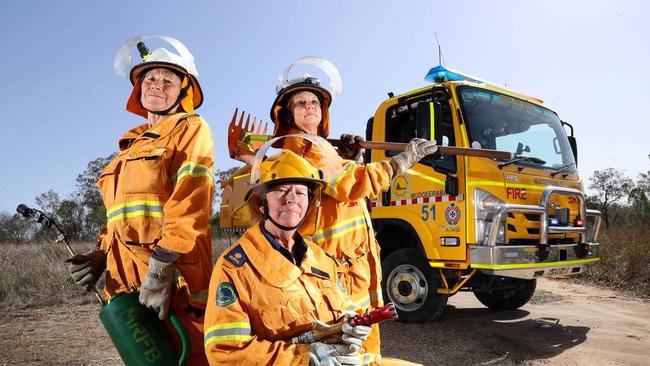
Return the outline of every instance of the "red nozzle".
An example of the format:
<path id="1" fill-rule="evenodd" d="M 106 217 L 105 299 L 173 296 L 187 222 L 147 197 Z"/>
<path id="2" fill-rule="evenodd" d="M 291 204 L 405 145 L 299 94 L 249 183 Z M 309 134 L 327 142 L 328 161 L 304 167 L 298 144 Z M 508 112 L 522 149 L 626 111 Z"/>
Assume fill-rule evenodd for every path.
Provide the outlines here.
<path id="1" fill-rule="evenodd" d="M 398 316 L 397 312 L 393 303 L 389 303 L 384 306 L 354 317 L 349 320 L 350 325 L 354 326 L 361 325 L 368 326 L 388 320 L 397 320 Z"/>

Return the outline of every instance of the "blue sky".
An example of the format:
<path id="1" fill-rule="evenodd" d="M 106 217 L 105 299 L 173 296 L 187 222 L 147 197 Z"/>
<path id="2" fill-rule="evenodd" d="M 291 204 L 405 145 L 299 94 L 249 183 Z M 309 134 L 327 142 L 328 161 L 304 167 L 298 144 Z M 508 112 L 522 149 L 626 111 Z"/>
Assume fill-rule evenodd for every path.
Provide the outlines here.
<path id="1" fill-rule="evenodd" d="M 51 188 L 64 196 L 74 191 L 75 177 L 83 171 L 89 161 L 117 150 L 117 140 L 125 131 L 142 122 L 124 109 L 131 87 L 130 81 L 113 73 L 113 55 L 124 40 L 136 35 L 169 35 L 182 41 L 195 56 L 206 103 L 197 111 L 211 124 L 215 141 L 216 168 L 227 168 L 238 164 L 227 157 L 226 129 L 236 106 L 267 121 L 278 74 L 295 59 L 308 54 L 330 58 L 341 71 L 345 88 L 332 104 L 332 137 L 344 132 L 364 134 L 366 122 L 390 90 L 398 94 L 426 85 L 423 79 L 429 68 L 438 64 L 434 32 L 438 34 L 447 66 L 541 98 L 565 120 L 574 124 L 579 145 L 579 167 L 585 181 L 596 170 L 614 166 L 635 179 L 638 173 L 650 170 L 648 128 L 650 42 L 649 5 L 643 1 L 321 1 L 109 1 L 24 1 L 4 1 L 0 7 L 0 35 L 3 47 L 0 92 L 4 113 L 1 120 L 0 155 L 3 167 L 0 182 L 0 210 L 12 212 L 20 201 L 32 204 L 35 196 Z"/>

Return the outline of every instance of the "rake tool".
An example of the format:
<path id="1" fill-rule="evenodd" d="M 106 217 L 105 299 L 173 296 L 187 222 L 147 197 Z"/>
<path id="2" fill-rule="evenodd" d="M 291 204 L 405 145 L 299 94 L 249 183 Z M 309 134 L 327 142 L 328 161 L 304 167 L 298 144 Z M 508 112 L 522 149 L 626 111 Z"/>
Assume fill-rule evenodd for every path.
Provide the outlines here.
<path id="1" fill-rule="evenodd" d="M 256 150 L 260 148 L 264 143 L 273 137 L 266 134 L 268 126 L 268 121 L 265 125 L 262 133 L 262 119 L 256 126 L 257 120 L 254 116 L 252 125 L 250 125 L 250 114 L 247 115 L 245 124 L 243 123 L 245 111 L 242 111 L 239 121 L 237 123 L 238 108 L 236 108 L 231 122 L 229 126 L 228 143 L 230 157 L 234 159 L 249 163 Z M 469 156 L 491 158 L 503 160 L 509 160 L 513 158 L 514 154 L 510 152 L 497 150 L 444 146 L 438 146 L 438 153 L 443 154 Z M 347 145 L 338 139 L 327 139 L 334 146 L 347 146 L 353 148 L 361 148 L 373 150 L 386 150 L 398 152 L 404 151 L 409 143 L 366 141 Z"/>

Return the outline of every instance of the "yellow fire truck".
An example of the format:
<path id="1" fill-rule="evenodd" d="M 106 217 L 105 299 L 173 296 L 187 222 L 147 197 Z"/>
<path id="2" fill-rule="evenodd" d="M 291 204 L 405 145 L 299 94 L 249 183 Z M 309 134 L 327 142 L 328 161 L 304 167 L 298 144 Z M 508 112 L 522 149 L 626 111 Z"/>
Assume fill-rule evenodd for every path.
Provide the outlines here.
<path id="1" fill-rule="evenodd" d="M 472 291 L 481 303 L 495 310 L 517 309 L 527 303 L 535 292 L 537 278 L 545 276 L 563 276 L 581 273 L 588 264 L 598 261 L 598 232 L 600 224 L 600 212 L 586 208 L 583 185 L 577 170 L 577 148 L 572 126 L 562 120 L 540 100 L 443 67 L 439 66 L 430 70 L 426 78 L 432 85 L 397 96 L 390 93 L 367 124 L 366 139 L 370 141 L 405 143 L 416 137 L 435 140 L 442 146 L 509 151 L 513 157 L 507 160 L 473 156 L 439 154 L 426 157 L 404 174 L 393 178 L 390 189 L 369 203 L 373 223 L 381 249 L 383 273 L 382 288 L 385 300 L 395 303 L 401 322 L 426 322 L 437 318 L 446 306 L 448 297 L 462 291 Z M 223 189 L 220 226 L 222 231 L 243 231 L 250 218 L 247 212 L 237 212 L 244 199 L 250 168 L 243 168 L 222 184 Z M 366 150 L 365 162 L 387 160 L 398 151 Z M 235 111 L 229 137 L 247 134 L 235 121 Z"/>
<path id="2" fill-rule="evenodd" d="M 436 140 L 438 145 L 503 150 L 514 153 L 514 159 L 502 160 L 466 156 L 438 155 L 429 156 L 402 175 L 395 177 L 389 190 L 370 202 L 373 223 L 382 252 L 384 299 L 396 303 L 401 322 L 425 322 L 437 318 L 445 308 L 448 297 L 460 291 L 472 291 L 481 303 L 492 309 L 516 309 L 527 303 L 535 291 L 537 278 L 545 276 L 563 276 L 581 273 L 588 264 L 598 261 L 598 232 L 601 213 L 586 208 L 583 185 L 577 170 L 577 150 L 572 126 L 562 120 L 540 100 L 446 68 L 440 65 L 430 70 L 426 77 L 433 85 L 390 98 L 382 103 L 367 124 L 366 140 L 405 143 L 415 137 Z M 374 150 L 366 152 L 366 161 L 385 160 L 397 152 Z"/>

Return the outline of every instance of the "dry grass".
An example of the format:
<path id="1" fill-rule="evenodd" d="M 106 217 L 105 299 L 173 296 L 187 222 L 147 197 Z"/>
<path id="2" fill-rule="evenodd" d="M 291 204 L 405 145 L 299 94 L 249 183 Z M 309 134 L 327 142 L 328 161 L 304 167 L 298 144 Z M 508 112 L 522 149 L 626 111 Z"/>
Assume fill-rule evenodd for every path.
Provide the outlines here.
<path id="1" fill-rule="evenodd" d="M 64 260 L 70 255 L 62 244 L 46 243 L 44 244 L 0 244 L 0 309 L 41 307 L 51 305 L 92 303 L 97 301 L 94 296 L 73 283 L 68 273 Z M 650 297 L 650 227 L 641 229 L 611 229 L 602 233 L 600 251 L 601 262 L 589 267 L 579 278 L 588 282 L 594 282 L 612 288 L 631 292 L 639 296 Z M 232 235 L 213 239 L 213 263 L 226 248 L 237 241 L 238 235 Z M 551 294 L 541 294 L 532 300 L 541 302 L 558 301 Z M 93 244 L 74 244 L 73 249 L 78 253 L 82 253 L 91 248 Z M 99 289 L 103 286 L 100 280 Z"/>
<path id="2" fill-rule="evenodd" d="M 529 302 L 532 304 L 544 304 L 563 300 L 565 297 L 559 294 L 549 291 L 542 289 L 537 289 Z"/>
<path id="3" fill-rule="evenodd" d="M 47 243 L 45 244 L 0 244 L 0 308 L 26 308 L 62 304 L 81 304 L 96 301 L 92 295 L 88 294 L 80 287 L 74 284 L 68 273 L 64 260 L 71 255 L 62 244 Z M 84 252 L 92 246 L 88 244 L 77 244 L 72 246 L 75 252 Z"/>
<path id="4" fill-rule="evenodd" d="M 630 291 L 636 295 L 650 298 L 650 227 L 643 228 L 611 228 L 602 232 L 599 239 L 600 243 L 600 255 L 601 261 L 590 267 L 579 277 L 588 281 L 598 283 L 619 290 Z"/>
<path id="5" fill-rule="evenodd" d="M 0 244 L 0 309 L 13 308 L 21 309 L 64 304 L 85 304 L 97 301 L 93 294 L 89 293 L 74 283 L 70 277 L 64 260 L 70 256 L 64 245 L 55 243 L 47 243 L 43 244 Z M 213 239 L 213 257 L 214 261 L 230 244 L 236 242 L 238 236 L 232 235 L 231 240 L 226 237 Z M 94 244 L 72 244 L 75 253 L 83 253 L 92 248 Z M 103 288 L 103 279 L 96 285 L 99 289 Z"/>

